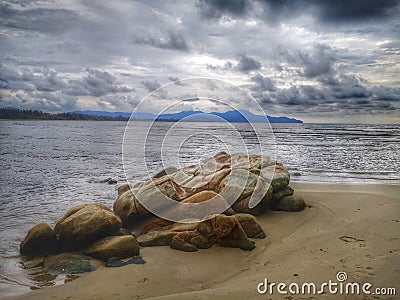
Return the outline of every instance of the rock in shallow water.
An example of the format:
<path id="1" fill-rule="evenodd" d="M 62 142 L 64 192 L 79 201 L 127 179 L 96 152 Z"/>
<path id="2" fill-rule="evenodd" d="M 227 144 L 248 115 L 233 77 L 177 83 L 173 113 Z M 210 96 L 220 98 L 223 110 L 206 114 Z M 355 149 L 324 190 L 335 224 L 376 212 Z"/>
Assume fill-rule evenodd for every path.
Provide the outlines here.
<path id="1" fill-rule="evenodd" d="M 48 224 L 44 223 L 40 223 L 35 226 L 29 230 L 27 235 L 20 245 L 20 250 L 21 254 L 26 255 L 32 255 L 45 254 L 53 252 L 58 246 L 58 242 L 55 234 L 52 229 Z"/>
<path id="2" fill-rule="evenodd" d="M 101 264 L 100 262 L 90 258 L 90 257 L 82 255 L 69 253 L 64 253 L 62 254 L 54 255 L 46 257 L 44 261 L 44 269 L 49 273 L 54 275 L 63 274 L 77 274 L 81 273 L 90 272 L 96 270 Z"/>
<path id="3" fill-rule="evenodd" d="M 120 259 L 112 258 L 107 261 L 105 265 L 107 267 L 120 267 L 125 266 L 131 264 L 135 264 L 139 265 L 140 264 L 144 264 L 145 262 L 141 256 L 134 256 L 134 257 L 126 259 Z"/>
<path id="4" fill-rule="evenodd" d="M 81 247 L 104 237 L 112 235 L 118 232 L 122 225 L 121 219 L 103 205 L 90 204 L 88 205 L 82 205 L 72 208 L 66 214 L 57 224 L 54 231 L 64 247 L 73 249 Z"/>

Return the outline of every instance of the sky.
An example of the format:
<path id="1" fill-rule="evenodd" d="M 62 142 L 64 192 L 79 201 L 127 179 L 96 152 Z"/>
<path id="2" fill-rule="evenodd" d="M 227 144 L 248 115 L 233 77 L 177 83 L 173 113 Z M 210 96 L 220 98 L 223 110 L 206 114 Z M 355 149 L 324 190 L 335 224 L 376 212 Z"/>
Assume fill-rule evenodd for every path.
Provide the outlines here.
<path id="1" fill-rule="evenodd" d="M 296 117 L 306 122 L 351 123 L 400 123 L 400 0 L 272 0 L 118 1 L 74 0 L 32 1 L 6 0 L 0 2 L 0 107 L 14 107 L 59 112 L 79 110 L 133 111 L 150 92 L 176 80 L 200 77 L 210 78 L 205 95 L 231 101 L 239 109 L 254 111 L 259 104 L 267 115 Z M 251 102 L 241 93 L 223 97 L 213 79 L 237 86 L 256 100 Z M 182 90 L 185 81 L 169 84 L 169 92 L 158 93 L 158 100 L 143 106 L 148 112 L 159 112 L 158 102 L 170 96 L 174 86 Z M 207 109 L 194 101 L 175 107 L 176 111 L 192 109 Z M 200 89 L 193 94 L 188 87 L 187 97 L 204 96 Z M 218 109 L 209 105 L 208 110 Z"/>

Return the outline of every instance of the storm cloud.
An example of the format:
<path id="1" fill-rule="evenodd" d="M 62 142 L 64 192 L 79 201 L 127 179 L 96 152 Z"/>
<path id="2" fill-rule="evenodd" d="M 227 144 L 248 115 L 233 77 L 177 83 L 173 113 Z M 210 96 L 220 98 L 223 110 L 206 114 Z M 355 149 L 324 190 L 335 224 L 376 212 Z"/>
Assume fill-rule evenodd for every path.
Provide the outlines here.
<path id="1" fill-rule="evenodd" d="M 209 18 L 219 18 L 226 14 L 236 16 L 241 16 L 246 17 L 256 15 L 253 11 L 256 7 L 263 8 L 263 13 L 259 17 L 267 21 L 283 15 L 290 16 L 304 12 L 310 13 L 322 22 L 338 22 L 363 21 L 373 19 L 378 19 L 396 16 L 399 8 L 399 1 L 395 0 L 384 0 L 380 1 L 368 0 L 326 0 L 322 1 L 310 0 L 261 0 L 257 1 L 245 0 L 236 0 L 232 1 L 226 0 L 201 0 L 200 5 L 201 11 L 203 16 Z"/>
<path id="2" fill-rule="evenodd" d="M 0 3 L 0 106 L 42 109 L 52 111 L 67 111 L 77 109 L 91 109 L 125 111 L 133 110 L 143 97 L 171 81 L 193 77 L 209 77 L 227 81 L 248 91 L 269 114 L 286 115 L 312 121 L 317 117 L 325 122 L 337 121 L 344 116 L 351 118 L 356 115 L 362 120 L 372 115 L 379 119 L 399 122 L 400 96 L 400 42 L 398 34 L 400 27 L 400 1 L 392 0 L 375 1 L 369 0 L 297 0 L 197 0 L 168 3 L 164 1 L 104 1 L 80 0 L 72 3 L 66 0 L 46 1 L 8 1 Z M 204 94 L 218 95 L 218 88 L 210 81 Z M 231 99 L 244 109 L 252 109 L 242 99 Z M 185 81 L 178 81 L 172 86 L 186 89 Z M 157 111 L 157 107 L 147 106 L 148 111 Z M 160 97 L 168 97 L 161 90 Z"/>

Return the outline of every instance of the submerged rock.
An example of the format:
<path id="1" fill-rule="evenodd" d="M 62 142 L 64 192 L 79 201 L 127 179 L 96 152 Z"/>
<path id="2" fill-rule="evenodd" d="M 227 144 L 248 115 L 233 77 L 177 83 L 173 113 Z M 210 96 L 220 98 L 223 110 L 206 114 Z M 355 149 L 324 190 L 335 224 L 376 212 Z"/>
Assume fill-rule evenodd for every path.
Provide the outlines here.
<path id="1" fill-rule="evenodd" d="M 92 204 L 90 205 L 81 205 L 70 209 L 62 219 L 55 225 L 55 233 L 64 247 L 69 248 L 78 248 L 88 244 L 104 237 L 116 234 L 122 225 L 121 219 L 103 205 Z"/>
<path id="2" fill-rule="evenodd" d="M 120 259 L 112 258 L 107 261 L 105 265 L 107 267 L 120 267 L 125 266 L 131 264 L 144 264 L 145 262 L 141 256 L 134 256 L 134 257 L 126 259 Z"/>
<path id="3" fill-rule="evenodd" d="M 116 184 L 117 182 L 118 181 L 110 177 L 109 178 L 103 179 L 89 179 L 88 182 L 91 183 L 107 183 L 111 185 L 112 184 Z"/>
<path id="4" fill-rule="evenodd" d="M 39 223 L 29 230 L 27 235 L 20 245 L 20 253 L 24 255 L 39 255 L 51 253 L 56 249 L 58 245 L 58 240 L 57 242 L 56 236 L 53 230 L 48 224 L 44 223 Z"/>
<path id="5" fill-rule="evenodd" d="M 106 261 L 111 258 L 124 258 L 140 254 L 139 253 L 139 245 L 134 236 L 130 235 L 123 236 L 116 236 L 106 237 L 97 241 L 93 244 L 81 252 L 92 257 Z"/>
<path id="6" fill-rule="evenodd" d="M 54 275 L 63 274 L 77 274 L 81 273 L 90 272 L 96 270 L 101 264 L 100 262 L 90 258 L 90 257 L 82 255 L 69 253 L 64 253 L 62 254 L 54 255 L 46 257 L 44 261 L 44 269 L 49 273 Z"/>

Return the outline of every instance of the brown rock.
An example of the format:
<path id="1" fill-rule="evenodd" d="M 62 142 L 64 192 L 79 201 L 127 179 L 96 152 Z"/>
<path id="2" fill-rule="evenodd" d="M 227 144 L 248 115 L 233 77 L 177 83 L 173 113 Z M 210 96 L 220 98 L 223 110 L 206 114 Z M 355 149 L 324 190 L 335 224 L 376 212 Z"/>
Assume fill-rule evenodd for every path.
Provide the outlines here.
<path id="1" fill-rule="evenodd" d="M 168 219 L 184 219 L 191 218 L 200 220 L 204 219 L 206 215 L 196 214 L 196 210 L 190 208 L 186 210 L 181 207 L 176 212 L 169 206 L 170 202 L 165 201 L 165 197 L 179 202 L 197 204 L 208 200 L 214 193 L 219 194 L 228 202 L 232 209 L 225 210 L 224 214 L 231 215 L 236 212 L 257 215 L 261 214 L 269 205 L 272 200 L 272 194 L 284 189 L 289 185 L 290 175 L 281 164 L 277 164 L 267 156 L 251 155 L 240 153 L 232 154 L 220 153 L 201 163 L 185 167 L 179 170 L 173 169 L 174 172 L 165 170 L 158 175 L 144 182 L 137 183 L 129 189 L 127 184 L 119 187 L 118 196 L 113 208 L 115 213 L 127 224 L 137 223 L 140 215 L 149 215 L 149 210 L 156 215 L 161 213 Z M 223 202 L 215 203 L 216 207 L 207 209 L 214 213 L 221 212 L 220 205 L 224 206 Z M 179 218 L 174 218 L 164 215 L 166 211 Z"/>
<path id="2" fill-rule="evenodd" d="M 150 232 L 137 236 L 137 240 L 140 246 L 144 247 L 157 246 L 163 246 L 170 245 L 173 237 L 178 233 L 171 231 L 150 231 Z"/>
<path id="3" fill-rule="evenodd" d="M 55 233 L 64 247 L 71 248 L 75 248 L 83 246 L 109 235 L 116 234 L 122 225 L 121 219 L 108 209 L 98 205 L 86 205 L 73 208 L 58 222 L 55 228 Z"/>
<path id="4" fill-rule="evenodd" d="M 106 261 L 112 257 L 120 258 L 124 258 L 140 254 L 139 253 L 139 245 L 134 236 L 130 235 L 123 236 L 116 236 L 106 237 L 97 241 L 93 244 L 87 248 L 83 250 L 83 253 L 92 257 Z"/>
<path id="5" fill-rule="evenodd" d="M 288 186 L 290 179 L 290 175 L 288 171 L 280 164 L 276 164 L 274 167 L 274 165 L 263 168 L 260 175 L 261 176 L 266 179 L 267 183 L 269 181 L 273 188 L 273 191 L 276 192 L 281 190 Z"/>
<path id="6" fill-rule="evenodd" d="M 20 253 L 24 255 L 42 255 L 50 253 L 54 251 L 57 247 L 58 242 L 54 233 L 52 229 L 48 224 L 44 223 L 39 223 L 29 230 L 27 235 L 21 243 L 20 246 Z"/>
<path id="7" fill-rule="evenodd" d="M 202 235 L 197 231 L 182 231 L 184 232 L 180 232 L 174 236 L 171 242 L 170 246 L 172 249 L 181 250 L 187 252 L 193 252 L 198 250 L 199 249 L 205 249 L 210 248 L 213 244 L 211 240 L 206 237 Z"/>
<path id="8" fill-rule="evenodd" d="M 235 247 L 244 250 L 251 250 L 255 247 L 253 242 L 249 240 L 249 236 L 246 235 L 247 230 L 252 237 L 262 237 L 262 228 L 258 224 L 254 217 L 247 215 L 241 215 L 237 218 L 236 216 L 215 215 L 213 218 L 197 223 L 179 223 L 166 227 L 161 230 L 151 231 L 137 237 L 138 241 L 141 246 L 170 245 L 171 248 L 190 252 L 208 248 L 215 244 L 226 247 Z M 245 231 L 240 223 L 242 222 L 246 229 Z"/>
<path id="9" fill-rule="evenodd" d="M 172 174 L 178 171 L 179 170 L 175 167 L 171 166 L 170 167 L 166 167 L 166 168 L 160 171 L 153 176 L 153 178 L 160 178 L 166 175 Z"/>
<path id="10" fill-rule="evenodd" d="M 276 203 L 272 204 L 270 208 L 271 210 L 284 211 L 294 212 L 297 211 L 301 211 L 305 209 L 306 205 L 302 197 L 296 195 L 292 195 L 290 196 L 284 196 L 279 199 Z"/>
<path id="11" fill-rule="evenodd" d="M 273 193 L 272 196 L 272 201 L 270 202 L 274 203 L 278 201 L 278 200 L 284 196 L 289 196 L 293 195 L 294 191 L 290 186 L 288 186 L 278 191 Z"/>
<path id="12" fill-rule="evenodd" d="M 83 208 L 90 205 L 91 206 L 95 206 L 100 208 L 111 212 L 111 211 L 107 206 L 100 204 L 83 204 L 73 207 L 67 211 L 64 215 L 57 223 L 55 227 L 56 229 L 59 223 L 61 223 L 70 216 L 74 214 Z"/>
<path id="13" fill-rule="evenodd" d="M 263 229 L 254 216 L 247 214 L 236 214 L 234 217 L 238 220 L 241 226 L 249 238 L 264 238 L 267 236 L 266 235 Z"/>

